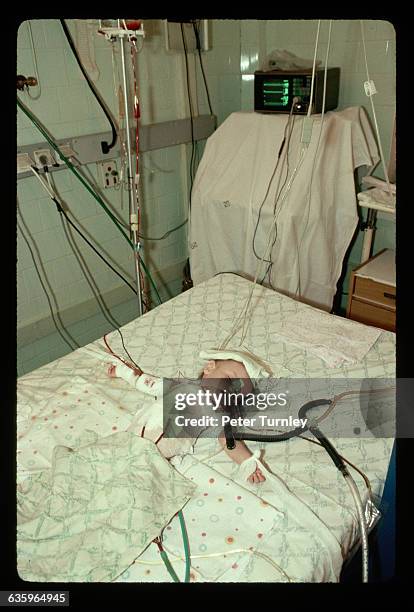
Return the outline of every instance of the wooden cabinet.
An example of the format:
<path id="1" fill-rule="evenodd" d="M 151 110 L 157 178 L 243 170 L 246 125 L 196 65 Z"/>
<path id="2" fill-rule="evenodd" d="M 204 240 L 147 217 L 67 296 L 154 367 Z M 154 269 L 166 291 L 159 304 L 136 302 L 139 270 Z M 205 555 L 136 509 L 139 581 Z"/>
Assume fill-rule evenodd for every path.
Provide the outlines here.
<path id="1" fill-rule="evenodd" d="M 351 274 L 347 312 L 347 318 L 395 332 L 396 308 L 395 254 L 391 249 L 385 249 L 357 268 Z"/>

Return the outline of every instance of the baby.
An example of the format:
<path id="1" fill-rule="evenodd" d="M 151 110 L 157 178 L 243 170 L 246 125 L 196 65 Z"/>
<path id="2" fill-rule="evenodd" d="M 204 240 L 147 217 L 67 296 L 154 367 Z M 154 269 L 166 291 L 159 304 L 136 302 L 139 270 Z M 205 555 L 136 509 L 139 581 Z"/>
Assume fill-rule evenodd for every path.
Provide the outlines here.
<path id="1" fill-rule="evenodd" d="M 210 380 L 213 387 L 215 387 L 219 381 L 226 381 L 232 379 L 242 379 L 244 383 L 244 390 L 251 388 L 251 382 L 245 367 L 242 363 L 231 359 L 223 360 L 209 360 L 203 371 L 202 379 L 207 381 Z M 239 465 L 253 455 L 243 441 L 235 440 L 235 447 L 231 450 L 227 448 L 225 436 L 219 436 L 219 441 L 227 455 Z M 259 467 L 257 467 L 248 478 L 248 482 L 257 483 L 263 482 L 265 478 Z M 108 369 L 108 375 L 112 377 L 117 377 L 116 365 L 110 365 Z M 134 376 L 139 376 L 144 373 L 139 369 L 133 369 Z"/>

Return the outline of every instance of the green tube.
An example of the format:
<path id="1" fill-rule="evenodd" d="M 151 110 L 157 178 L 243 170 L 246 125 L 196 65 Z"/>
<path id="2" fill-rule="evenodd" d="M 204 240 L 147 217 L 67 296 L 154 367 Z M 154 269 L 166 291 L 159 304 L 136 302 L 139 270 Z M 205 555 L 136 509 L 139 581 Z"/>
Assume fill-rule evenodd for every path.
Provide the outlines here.
<path id="1" fill-rule="evenodd" d="M 186 529 L 183 515 L 182 511 L 179 511 L 178 515 L 180 523 L 181 528 L 185 554 L 186 564 L 185 578 L 184 582 L 190 582 L 190 571 L 191 563 L 189 546 L 188 535 Z"/>
<path id="2" fill-rule="evenodd" d="M 162 301 L 159 294 L 154 282 L 149 272 L 148 271 L 144 262 L 140 255 L 139 254 L 140 261 L 146 274 L 148 277 L 154 289 L 160 304 L 162 303 Z"/>
<path id="3" fill-rule="evenodd" d="M 162 559 L 168 571 L 172 577 L 175 583 L 176 582 L 180 582 L 180 581 L 169 560 L 167 555 L 166 555 L 165 551 L 161 550 L 160 553 Z"/>
<path id="4" fill-rule="evenodd" d="M 67 157 L 62 153 L 58 147 L 49 136 L 43 127 L 34 116 L 21 102 L 17 97 L 17 105 L 22 110 L 44 137 L 53 149 L 57 152 L 59 156 L 66 164 L 71 171 L 100 205 L 104 210 L 122 234 L 135 253 L 135 246 L 123 230 L 115 216 L 111 212 L 100 197 L 96 194 L 89 184 L 85 180 L 76 170 L 76 169 Z M 155 291 L 160 305 L 162 302 L 154 282 L 141 256 L 139 256 L 145 272 Z"/>
<path id="5" fill-rule="evenodd" d="M 19 107 L 26 115 L 43 135 L 47 141 L 63 160 L 72 172 L 101 206 L 115 224 L 124 237 L 134 250 L 134 245 L 125 233 L 115 217 L 107 207 L 103 201 L 93 190 L 83 177 L 78 173 L 73 165 L 67 157 L 63 155 L 58 146 L 53 142 L 44 129 L 29 110 L 22 104 L 17 97 L 17 103 Z"/>

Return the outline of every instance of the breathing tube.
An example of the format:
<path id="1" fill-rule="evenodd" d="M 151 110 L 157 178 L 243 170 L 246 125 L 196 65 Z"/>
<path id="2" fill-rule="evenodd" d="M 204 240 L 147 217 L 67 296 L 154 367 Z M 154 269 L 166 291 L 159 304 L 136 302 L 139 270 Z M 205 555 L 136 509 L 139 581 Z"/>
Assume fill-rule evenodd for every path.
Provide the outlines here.
<path id="1" fill-rule="evenodd" d="M 351 492 L 356 506 L 361 535 L 362 551 L 362 579 L 364 583 L 368 581 L 368 540 L 367 525 L 364 513 L 362 501 L 357 486 L 348 469 L 343 459 L 326 437 L 317 426 L 317 423 L 325 417 L 331 411 L 337 400 L 325 399 L 317 399 L 308 402 L 299 408 L 298 417 L 308 423 L 307 415 L 308 411 L 318 406 L 329 405 L 330 407 L 323 416 L 318 419 L 310 420 L 310 424 L 303 427 L 299 427 L 287 432 L 280 434 L 269 435 L 253 434 L 242 432 L 234 432 L 230 423 L 227 423 L 224 428 L 224 432 L 226 440 L 226 445 L 229 450 L 233 450 L 236 445 L 234 440 L 262 441 L 267 442 L 281 442 L 303 434 L 306 431 L 310 431 L 329 455 L 337 468 L 342 474 Z M 235 406 L 230 406 L 231 417 L 236 416 L 235 411 Z"/>

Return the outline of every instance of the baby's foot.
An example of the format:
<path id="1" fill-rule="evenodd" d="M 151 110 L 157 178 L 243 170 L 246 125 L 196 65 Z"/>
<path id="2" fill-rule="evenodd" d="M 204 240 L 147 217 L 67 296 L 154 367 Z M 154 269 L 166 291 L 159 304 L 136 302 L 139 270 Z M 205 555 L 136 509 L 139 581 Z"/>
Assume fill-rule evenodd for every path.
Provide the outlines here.
<path id="1" fill-rule="evenodd" d="M 107 372 L 110 377 L 116 377 L 116 365 L 112 364 L 110 364 Z"/>
<path id="2" fill-rule="evenodd" d="M 249 476 L 247 480 L 251 483 L 257 483 L 264 482 L 266 479 L 259 467 L 256 467 L 256 470 Z"/>

